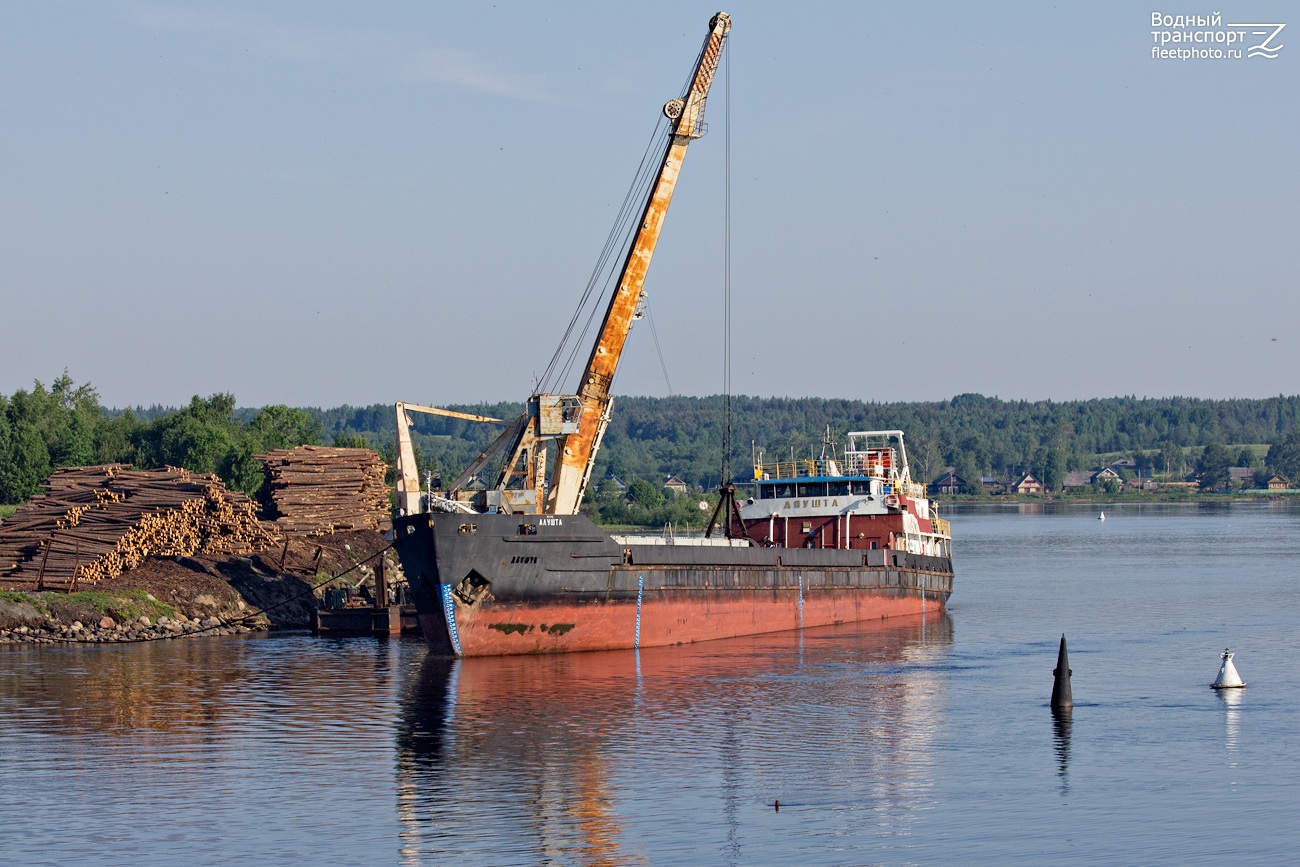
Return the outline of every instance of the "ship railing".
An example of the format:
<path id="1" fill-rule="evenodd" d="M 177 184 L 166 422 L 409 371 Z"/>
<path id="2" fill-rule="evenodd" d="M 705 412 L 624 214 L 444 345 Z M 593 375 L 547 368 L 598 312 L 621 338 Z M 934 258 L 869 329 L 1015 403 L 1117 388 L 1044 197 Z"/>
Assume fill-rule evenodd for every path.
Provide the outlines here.
<path id="1" fill-rule="evenodd" d="M 812 477 L 823 476 L 839 476 L 844 474 L 838 462 L 822 460 L 797 460 L 795 461 L 767 462 L 757 463 L 754 468 L 756 480 Z"/>
<path id="2" fill-rule="evenodd" d="M 821 459 L 806 459 L 792 461 L 762 462 L 754 464 L 754 479 L 761 480 L 814 477 L 860 477 L 865 476 L 881 479 L 889 479 L 892 475 L 891 471 L 879 463 L 855 460 Z M 911 487 L 907 489 L 909 496 L 924 497 L 924 487 L 917 486 L 920 493 L 911 494 Z"/>
<path id="3" fill-rule="evenodd" d="M 950 522 L 936 517 L 933 520 L 934 534 L 946 538 L 951 538 L 951 533 Z"/>

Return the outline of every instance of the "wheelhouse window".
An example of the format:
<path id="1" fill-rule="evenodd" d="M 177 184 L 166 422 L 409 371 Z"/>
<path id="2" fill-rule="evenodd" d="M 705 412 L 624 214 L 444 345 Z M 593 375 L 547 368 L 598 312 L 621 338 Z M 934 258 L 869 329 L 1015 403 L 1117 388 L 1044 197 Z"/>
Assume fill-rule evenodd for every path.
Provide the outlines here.
<path id="1" fill-rule="evenodd" d="M 832 497 L 849 495 L 850 489 L 850 484 L 847 480 L 840 482 L 831 482 L 827 483 L 827 495 Z"/>
<path id="2" fill-rule="evenodd" d="M 805 483 L 798 483 L 796 496 L 801 497 L 822 497 L 826 496 L 826 482 L 807 482 Z"/>
<path id="3" fill-rule="evenodd" d="M 776 498 L 775 485 L 767 484 L 758 484 L 758 493 L 759 499 L 771 499 Z"/>
<path id="4" fill-rule="evenodd" d="M 792 483 L 781 483 L 774 486 L 776 493 L 776 497 L 783 498 L 795 497 L 795 485 Z"/>
<path id="5" fill-rule="evenodd" d="M 850 489 L 852 494 L 863 495 L 869 495 L 871 492 L 871 485 L 870 480 L 852 480 L 850 483 Z"/>

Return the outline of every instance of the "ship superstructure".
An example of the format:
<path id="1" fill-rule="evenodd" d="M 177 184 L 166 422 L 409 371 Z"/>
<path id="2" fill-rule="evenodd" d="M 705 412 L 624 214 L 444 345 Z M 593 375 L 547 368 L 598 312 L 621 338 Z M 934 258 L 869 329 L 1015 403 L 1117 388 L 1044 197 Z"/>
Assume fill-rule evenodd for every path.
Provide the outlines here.
<path id="1" fill-rule="evenodd" d="M 911 480 L 902 430 L 849 432 L 843 451 L 823 450 L 821 457 L 768 462 L 760 459 L 754 464 L 755 494 L 739 508 L 745 536 L 756 544 L 781 547 L 856 550 L 897 550 L 937 557 L 950 557 L 951 532 L 948 521 L 939 518 L 922 485 Z"/>

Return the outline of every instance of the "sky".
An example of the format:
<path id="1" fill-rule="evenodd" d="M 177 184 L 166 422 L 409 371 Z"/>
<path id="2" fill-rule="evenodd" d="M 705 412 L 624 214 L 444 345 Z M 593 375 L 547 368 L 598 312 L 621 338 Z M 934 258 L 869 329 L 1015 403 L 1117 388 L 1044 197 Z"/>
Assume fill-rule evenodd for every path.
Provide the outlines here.
<path id="1" fill-rule="evenodd" d="M 680 94 L 717 6 L 692 2 L 293 2 L 14 0 L 0 9 L 0 394 L 68 375 L 97 388 L 104 406 L 179 405 L 196 395 L 232 392 L 240 406 L 474 402 L 525 399 L 560 341 L 665 102 Z M 1117 396 L 1261 397 L 1299 392 L 1300 350 L 1300 9 L 1281 1 L 1206 5 L 753 2 L 727 3 L 734 27 L 707 109 L 708 135 L 691 144 L 645 288 L 664 362 L 644 321 L 633 329 L 613 390 L 622 395 L 715 394 L 723 391 L 726 164 L 730 163 L 732 390 L 739 395 L 835 397 L 871 401 L 941 400 L 966 392 L 1037 401 Z M 1221 31 L 1240 23 L 1284 24 L 1275 57 L 1152 58 L 1159 32 Z M 1218 27 L 1153 27 L 1151 13 L 1223 15 Z"/>

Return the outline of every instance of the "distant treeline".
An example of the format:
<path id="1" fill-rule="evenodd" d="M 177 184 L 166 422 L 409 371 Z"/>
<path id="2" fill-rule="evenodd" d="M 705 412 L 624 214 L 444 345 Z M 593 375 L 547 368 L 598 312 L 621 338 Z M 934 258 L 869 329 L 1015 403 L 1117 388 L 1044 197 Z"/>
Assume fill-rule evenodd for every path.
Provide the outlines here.
<path id="1" fill-rule="evenodd" d="M 1202 446 L 1282 443 L 1290 432 L 1300 452 L 1300 396 L 1222 400 L 1123 397 L 1080 401 L 1010 401 L 966 393 L 942 402 L 875 403 L 817 398 L 732 398 L 732 476 L 745 479 L 749 472 L 752 445 L 771 460 L 817 454 L 827 427 L 838 442 L 848 430 L 903 429 L 916 479 L 931 480 L 950 465 L 967 480 L 1031 471 L 1052 488 L 1067 470 L 1089 468 L 1097 455 L 1119 453 L 1161 472 L 1188 472 Z M 326 409 L 279 406 L 239 410 L 229 393 L 194 399 L 186 407 L 106 410 L 91 384 L 77 385 L 64 373 L 48 389 L 40 383 L 0 399 L 0 503 L 25 502 L 55 467 L 110 462 L 150 466 L 168 464 L 220 475 L 232 487 L 252 493 L 262 484 L 261 467 L 252 457 L 268 450 L 309 443 L 375 447 L 391 464 L 395 437 L 395 416 L 391 404 Z M 628 485 L 641 478 L 659 485 L 671 475 L 701 489 L 716 486 L 722 475 L 723 397 L 619 397 L 594 470 L 593 487 L 612 475 Z M 448 480 L 482 451 L 500 429 L 496 426 L 416 414 L 413 434 L 423 469 Z M 510 420 L 523 410 L 519 402 L 450 406 L 463 411 Z M 1277 448 L 1270 463 L 1290 478 L 1300 475 L 1300 465 L 1291 467 L 1288 449 Z"/>
<path id="2" fill-rule="evenodd" d="M 23 503 L 39 490 L 40 483 L 59 467 L 111 463 L 133 464 L 140 467 L 179 466 L 198 472 L 216 473 L 231 487 L 252 494 L 262 486 L 264 471 L 254 456 L 276 448 L 319 442 L 323 432 L 312 413 L 285 406 L 266 407 L 247 414 L 247 422 L 237 419 L 233 394 L 218 394 L 205 399 L 196 396 L 187 407 L 149 413 L 149 420 L 143 420 L 132 410 L 110 412 L 101 407 L 91 384 L 77 385 L 64 373 L 48 389 L 37 381 L 31 390 L 20 390 L 9 396 L 0 395 L 0 504 Z"/>
<path id="3" fill-rule="evenodd" d="M 1300 424 L 1300 396 L 1221 400 L 1122 397 L 1081 401 L 1008 401 L 968 393 L 943 402 L 872 403 L 822 398 L 732 397 L 732 476 L 746 478 L 751 462 L 751 448 L 763 451 L 769 460 L 817 454 L 827 428 L 838 442 L 848 430 L 903 429 L 915 477 L 929 481 L 950 465 L 972 482 L 982 475 L 1007 476 L 1029 470 L 1054 486 L 1065 471 L 1089 468 L 1097 455 L 1119 453 L 1163 472 L 1190 472 L 1194 463 L 1193 450 L 1209 445 L 1273 444 Z M 723 397 L 619 397 L 594 470 L 593 484 L 612 475 L 627 484 L 639 478 L 660 482 L 673 475 L 696 487 L 715 487 L 722 476 Z M 464 467 L 489 443 L 499 427 L 421 415 L 414 420 L 415 439 L 428 463 L 455 470 Z M 310 411 L 328 435 L 356 435 L 381 443 L 391 442 L 396 433 L 392 406 L 377 406 Z M 520 403 L 457 405 L 449 408 L 510 420 L 523 410 Z"/>

